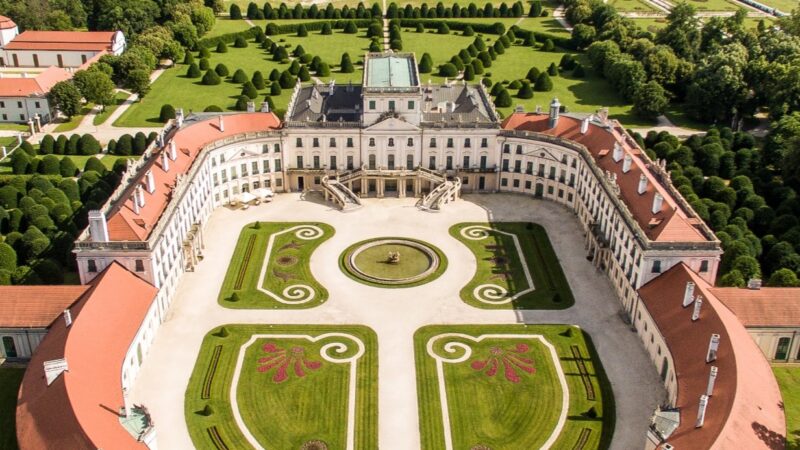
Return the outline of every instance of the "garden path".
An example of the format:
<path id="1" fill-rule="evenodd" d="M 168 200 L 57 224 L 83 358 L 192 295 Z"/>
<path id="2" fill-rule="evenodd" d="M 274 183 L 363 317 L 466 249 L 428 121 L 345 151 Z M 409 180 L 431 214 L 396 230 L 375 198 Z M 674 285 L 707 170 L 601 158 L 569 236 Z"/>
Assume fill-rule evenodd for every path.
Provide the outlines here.
<path id="1" fill-rule="evenodd" d="M 217 326 L 235 323 L 286 324 L 361 324 L 371 327 L 378 335 L 379 387 L 379 445 L 384 450 L 420 449 L 413 337 L 415 330 L 430 324 L 570 323 L 580 326 L 591 335 L 614 391 L 617 417 L 612 449 L 641 448 L 652 411 L 666 398 L 663 387 L 636 334 L 620 318 L 620 306 L 605 275 L 598 272 L 586 258 L 580 226 L 572 213 L 557 204 L 509 194 L 465 195 L 464 200 L 449 204 L 437 215 L 414 208 L 415 199 L 365 199 L 363 209 L 344 214 L 315 194 L 280 194 L 272 202 L 243 211 L 220 208 L 213 213 L 204 231 L 207 245 L 196 272 L 185 274 L 177 289 L 177 295 L 144 362 L 131 395 L 133 402 L 147 406 L 157 426 L 159 448 L 193 449 L 184 417 L 184 394 L 204 335 Z M 449 228 L 455 223 L 489 221 L 534 221 L 545 227 L 573 291 L 576 306 L 560 311 L 479 310 L 462 302 L 458 292 L 470 279 L 475 269 L 474 255 L 461 243 L 449 235 Z M 312 309 L 231 310 L 218 305 L 217 296 L 242 226 L 254 221 L 323 222 L 335 227 L 335 236 L 321 244 L 309 261 L 315 278 L 329 290 L 329 301 Z M 439 278 L 423 286 L 401 289 L 380 289 L 355 282 L 339 271 L 338 256 L 354 242 L 379 236 L 403 236 L 432 242 L 448 256 L 448 270 Z"/>

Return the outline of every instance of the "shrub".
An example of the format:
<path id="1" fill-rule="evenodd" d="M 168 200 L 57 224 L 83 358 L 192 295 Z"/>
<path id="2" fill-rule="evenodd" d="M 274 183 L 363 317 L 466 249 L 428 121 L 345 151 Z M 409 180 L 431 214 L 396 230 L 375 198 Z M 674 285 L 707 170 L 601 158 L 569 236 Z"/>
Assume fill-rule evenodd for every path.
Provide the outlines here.
<path id="1" fill-rule="evenodd" d="M 74 177 L 78 170 L 71 158 L 61 158 L 59 165 L 59 174 L 63 177 Z"/>
<path id="2" fill-rule="evenodd" d="M 451 63 L 446 63 L 441 65 L 439 69 L 439 75 L 445 77 L 454 77 L 458 75 L 458 71 L 455 65 Z"/>
<path id="3" fill-rule="evenodd" d="M 547 72 L 542 72 L 537 78 L 534 88 L 537 91 L 544 92 L 551 91 L 553 87 L 552 82 Z"/>
<path id="4" fill-rule="evenodd" d="M 383 25 L 379 22 L 373 22 L 368 26 L 366 36 L 371 38 L 374 37 L 379 37 L 379 38 L 383 36 Z"/>
<path id="5" fill-rule="evenodd" d="M 348 53 L 344 53 L 341 58 L 340 67 L 340 72 L 345 73 L 353 73 L 355 69 Z"/>
<path id="6" fill-rule="evenodd" d="M 300 64 L 298 60 L 293 60 L 288 70 L 290 74 L 295 76 L 299 73 L 300 69 Z"/>
<path id="7" fill-rule="evenodd" d="M 15 270 L 17 266 L 17 255 L 14 249 L 9 245 L 0 241 L 0 270 L 5 270 L 11 272 Z"/>
<path id="8" fill-rule="evenodd" d="M 553 41 L 550 39 L 546 39 L 543 44 L 542 49 L 544 51 L 554 51 L 555 47 Z"/>
<path id="9" fill-rule="evenodd" d="M 539 69 L 535 67 L 531 67 L 528 72 L 526 76 L 526 79 L 532 83 L 535 83 L 538 78 L 540 74 L 540 73 Z"/>
<path id="10" fill-rule="evenodd" d="M 585 76 L 585 70 L 582 64 L 578 63 L 576 63 L 572 73 L 573 77 L 578 78 L 584 78 Z"/>
<path id="11" fill-rule="evenodd" d="M 210 64 L 208 59 L 206 58 L 201 58 L 199 64 L 198 68 L 202 71 L 208 70 L 210 68 Z"/>
<path id="12" fill-rule="evenodd" d="M 202 74 L 199 68 L 196 63 L 191 63 L 191 64 L 188 69 L 186 75 L 187 78 L 199 78 Z"/>
<path id="13" fill-rule="evenodd" d="M 343 27 L 343 32 L 349 34 L 354 34 L 358 33 L 358 29 L 354 21 L 350 20 L 348 20 L 345 24 L 344 29 Z"/>
<path id="14" fill-rule="evenodd" d="M 270 95 L 274 96 L 278 96 L 281 95 L 281 87 L 279 83 L 277 82 L 273 82 L 270 87 Z"/>
<path id="15" fill-rule="evenodd" d="M 223 109 L 220 107 L 216 105 L 208 105 L 204 110 L 204 112 L 223 112 Z"/>
<path id="16" fill-rule="evenodd" d="M 520 89 L 522 86 L 522 84 L 520 80 L 515 80 L 510 83 L 509 83 L 507 87 L 510 89 Z"/>
<path id="17" fill-rule="evenodd" d="M 189 65 L 195 62 L 194 56 L 192 52 L 188 49 L 186 49 L 184 59 L 182 64 Z"/>
<path id="18" fill-rule="evenodd" d="M 475 74 L 479 75 L 484 73 L 484 67 L 482 61 L 479 59 L 473 59 L 471 63 L 471 67 L 472 67 Z"/>
<path id="19" fill-rule="evenodd" d="M 417 23 L 415 30 L 418 33 L 424 33 L 425 31 L 425 29 L 422 23 Z"/>
<path id="20" fill-rule="evenodd" d="M 424 53 L 421 58 L 418 66 L 419 73 L 430 73 L 432 70 L 432 59 L 429 53 Z"/>
<path id="21" fill-rule="evenodd" d="M 527 82 L 522 83 L 522 87 L 520 88 L 518 92 L 517 97 L 523 99 L 529 99 L 533 97 L 533 91 L 529 82 L 525 81 Z"/>
<path id="22" fill-rule="evenodd" d="M 137 132 L 133 139 L 133 150 L 134 154 L 139 155 L 143 154 L 147 146 L 147 139 L 146 135 L 142 132 Z"/>
<path id="23" fill-rule="evenodd" d="M 451 33 L 449 27 L 446 22 L 440 22 L 437 28 L 437 33 L 443 35 Z"/>
<path id="24" fill-rule="evenodd" d="M 558 71 L 558 67 L 554 64 L 556 63 L 551 63 L 547 71 L 550 76 L 558 76 L 559 72 Z"/>
<path id="25" fill-rule="evenodd" d="M 227 46 L 224 41 L 219 41 L 216 47 L 216 52 L 219 53 L 227 53 L 228 49 L 227 50 Z"/>
<path id="26" fill-rule="evenodd" d="M 100 160 L 96 157 L 90 157 L 86 162 L 84 167 L 84 171 L 94 171 L 101 175 L 106 172 L 106 168 Z"/>
<path id="27" fill-rule="evenodd" d="M 255 71 L 252 77 L 251 81 L 254 86 L 258 89 L 260 90 L 265 88 L 266 84 L 263 76 L 261 72 L 259 71 Z"/>
<path id="28" fill-rule="evenodd" d="M 320 32 L 321 35 L 331 35 L 332 33 L 332 31 L 330 23 L 327 22 L 323 24 L 323 25 Z"/>
<path id="29" fill-rule="evenodd" d="M 220 63 L 215 67 L 215 71 L 216 73 L 219 77 L 225 77 L 229 75 L 229 70 L 225 64 Z"/>
<path id="30" fill-rule="evenodd" d="M 218 74 L 213 70 L 209 70 L 205 74 L 202 79 L 202 84 L 211 86 L 212 85 L 218 85 L 222 82 Z"/>
<path id="31" fill-rule="evenodd" d="M 201 59 L 205 58 L 206 59 L 210 58 L 210 51 L 209 49 L 205 47 L 201 47 L 199 53 L 199 55 Z"/>
<path id="32" fill-rule="evenodd" d="M 240 95 L 242 96 L 239 96 L 235 104 L 235 109 L 238 111 L 246 111 L 247 109 L 248 103 L 251 99 L 249 97 L 245 95 Z"/>
<path id="33" fill-rule="evenodd" d="M 59 173 L 60 162 L 58 157 L 53 155 L 45 155 L 41 160 L 37 169 L 38 173 L 48 175 L 58 175 Z"/>
<path id="34" fill-rule="evenodd" d="M 87 133 L 80 137 L 78 144 L 79 153 L 82 155 L 93 155 L 101 152 L 102 149 L 99 143 L 93 135 Z"/>
<path id="35" fill-rule="evenodd" d="M 511 106 L 512 102 L 510 95 L 506 89 L 502 89 L 497 96 L 495 100 L 496 106 L 501 107 L 507 107 Z"/>
<path id="36" fill-rule="evenodd" d="M 475 76 L 474 70 L 472 65 L 467 65 L 465 68 L 463 75 L 463 79 L 466 81 L 470 81 L 474 80 Z"/>
<path id="37" fill-rule="evenodd" d="M 74 155 L 78 154 L 80 135 L 76 134 L 72 134 L 67 141 L 67 145 L 65 149 L 65 154 L 70 155 Z"/>
<path id="38" fill-rule="evenodd" d="M 235 48 L 244 48 L 248 47 L 248 43 L 246 39 L 242 36 L 240 35 L 235 38 L 234 45 Z"/>
<path id="39" fill-rule="evenodd" d="M 242 69 L 237 69 L 234 73 L 232 77 L 233 82 L 238 84 L 242 84 L 248 81 L 248 77 Z"/>
<path id="40" fill-rule="evenodd" d="M 390 41 L 390 48 L 394 50 L 402 50 L 402 41 L 399 39 L 394 39 Z"/>
<path id="41" fill-rule="evenodd" d="M 330 76 L 330 69 L 327 63 L 323 62 L 321 62 L 318 67 L 317 72 L 316 70 L 317 76 L 325 77 Z"/>
<path id="42" fill-rule="evenodd" d="M 472 36 L 474 35 L 474 31 L 472 27 L 473 26 L 467 25 L 464 29 L 462 33 L 463 36 Z"/>
<path id="43" fill-rule="evenodd" d="M 128 134 L 120 136 L 117 142 L 116 150 L 116 154 L 122 156 L 127 156 L 132 154 L 133 150 L 133 137 Z"/>
<path id="44" fill-rule="evenodd" d="M 282 72 L 279 81 L 280 87 L 283 88 L 287 89 L 292 88 L 295 84 L 295 80 L 293 76 L 287 71 L 283 71 L 285 72 Z"/>
<path id="45" fill-rule="evenodd" d="M 297 27 L 297 37 L 304 37 L 308 36 L 308 32 L 305 25 L 302 24 Z"/>
<path id="46" fill-rule="evenodd" d="M 235 3 L 230 6 L 229 13 L 230 20 L 231 19 L 236 20 L 240 20 L 242 19 L 242 15 L 240 7 L 236 4 Z"/>
<path id="47" fill-rule="evenodd" d="M 310 81 L 311 77 L 310 73 L 307 67 L 308 66 L 302 65 L 298 73 L 298 77 L 301 81 L 305 82 Z"/>
<path id="48" fill-rule="evenodd" d="M 381 45 L 375 40 L 374 40 L 370 43 L 369 50 L 371 52 L 381 52 L 383 49 Z"/>
<path id="49" fill-rule="evenodd" d="M 55 139 L 49 134 L 44 136 L 40 142 L 39 153 L 41 155 L 45 155 L 52 154 L 55 143 Z"/>
<path id="50" fill-rule="evenodd" d="M 270 73 L 268 79 L 272 82 L 278 81 L 280 78 L 280 71 L 277 69 L 273 69 Z"/>
<path id="51" fill-rule="evenodd" d="M 293 50 L 292 55 L 296 57 L 300 57 L 304 55 L 306 53 L 302 45 L 297 45 L 295 49 Z"/>
<path id="52" fill-rule="evenodd" d="M 162 123 L 166 123 L 168 120 L 176 118 L 176 112 L 173 106 L 169 104 L 164 104 L 161 108 L 159 116 L 159 121 Z"/>
<path id="53" fill-rule="evenodd" d="M 251 99 L 254 99 L 258 97 L 258 93 L 257 90 L 254 85 L 250 81 L 246 81 L 243 85 L 241 93 L 242 96 L 245 96 Z"/>

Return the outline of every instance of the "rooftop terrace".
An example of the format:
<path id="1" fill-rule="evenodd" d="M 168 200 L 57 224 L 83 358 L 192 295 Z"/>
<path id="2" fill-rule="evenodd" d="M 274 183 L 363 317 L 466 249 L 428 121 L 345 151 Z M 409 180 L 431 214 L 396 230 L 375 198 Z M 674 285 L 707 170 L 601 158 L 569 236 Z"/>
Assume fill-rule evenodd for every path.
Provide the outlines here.
<path id="1" fill-rule="evenodd" d="M 369 88 L 410 88 L 417 87 L 419 84 L 416 73 L 416 66 L 415 59 L 413 54 L 374 53 L 367 54 L 364 85 Z"/>

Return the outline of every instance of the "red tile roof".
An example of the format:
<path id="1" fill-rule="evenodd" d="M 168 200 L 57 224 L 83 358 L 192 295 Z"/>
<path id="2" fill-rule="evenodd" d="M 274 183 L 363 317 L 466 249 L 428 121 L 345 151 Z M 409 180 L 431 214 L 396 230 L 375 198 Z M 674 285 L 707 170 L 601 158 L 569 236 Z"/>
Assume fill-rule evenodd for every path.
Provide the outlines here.
<path id="1" fill-rule="evenodd" d="M 589 127 L 586 134 L 580 133 L 581 119 L 561 115 L 555 128 L 549 128 L 549 116 L 545 114 L 529 113 L 514 113 L 502 122 L 503 129 L 537 132 L 555 136 L 579 143 L 587 148 L 600 168 L 616 175 L 622 199 L 648 238 L 654 241 L 675 242 L 702 242 L 707 240 L 696 226 L 698 219 L 693 219 L 678 205 L 676 200 L 659 182 L 656 177 L 648 167 L 649 163 L 642 154 L 642 150 L 629 138 L 618 123 L 613 122 L 611 128 L 605 128 L 593 123 Z M 631 169 L 626 173 L 622 171 L 624 156 L 619 162 L 615 162 L 612 155 L 615 143 L 621 144 L 624 155 L 630 155 L 632 159 Z M 660 211 L 655 214 L 651 213 L 655 193 L 661 194 L 664 200 Z M 647 190 L 642 194 L 638 193 L 639 180 L 643 173 L 648 179 Z"/>
<path id="2" fill-rule="evenodd" d="M 745 327 L 800 327 L 800 288 L 777 288 L 765 287 L 757 290 L 740 288 L 712 288 L 711 292 L 727 307 L 735 314 Z"/>
<path id="3" fill-rule="evenodd" d="M 715 298 L 708 284 L 681 262 L 639 289 L 639 295 L 663 337 L 673 360 L 677 381 L 677 400 L 674 406 L 680 409 L 680 425 L 666 441 L 679 449 L 784 449 L 782 437 L 786 435 L 784 416 L 780 391 L 770 367 L 763 354 L 736 317 Z M 695 428 L 700 395 L 705 394 L 711 365 L 717 366 L 719 371 L 713 393 L 707 406 L 704 425 L 700 428 Z M 695 282 L 695 295 L 702 294 L 704 301 L 698 322 L 691 321 L 693 306 L 683 308 L 682 303 L 685 287 L 688 281 Z M 710 336 L 715 333 L 721 336 L 716 362 L 705 363 Z M 781 437 L 780 443 L 776 442 L 775 437 Z"/>
<path id="4" fill-rule="evenodd" d="M 64 321 L 56 321 L 34 354 L 25 373 L 19 394 L 16 416 L 17 436 L 20 450 L 43 449 L 146 449 L 145 445 L 136 441 L 119 423 L 118 412 L 123 405 L 121 381 L 123 360 L 158 290 L 117 263 L 113 263 L 93 281 L 88 292 L 71 310 L 73 314 L 73 325 L 67 329 Z M 63 373 L 48 387 L 43 367 L 44 361 L 66 358 L 69 370 Z"/>
<path id="5" fill-rule="evenodd" d="M 0 97 L 28 97 L 32 96 L 41 97 L 45 96 L 55 84 L 61 81 L 69 80 L 72 76 L 69 72 L 61 68 L 51 66 L 34 77 L 24 78 L 0 78 Z"/>
<path id="6" fill-rule="evenodd" d="M 165 171 L 162 165 L 162 153 L 169 150 L 169 145 L 158 151 L 154 152 L 148 163 L 140 172 L 140 177 L 137 181 L 130 183 L 123 197 L 125 201 L 114 206 L 107 216 L 110 241 L 142 241 L 146 240 L 166 208 L 179 174 L 186 174 L 202 148 L 206 145 L 221 139 L 244 133 L 280 128 L 280 120 L 272 113 L 246 113 L 224 116 L 224 133 L 218 129 L 218 117 L 184 126 L 173 137 L 177 151 L 176 161 L 169 160 L 169 170 Z M 143 185 L 146 171 L 151 170 L 155 179 L 155 190 L 151 194 L 144 188 L 145 204 L 137 214 L 134 210 L 133 195 L 137 186 Z"/>
<path id="7" fill-rule="evenodd" d="M 57 286 L 0 286 L 0 328 L 47 328 L 67 308 L 76 302 L 90 287 L 85 285 L 61 285 Z"/>
<path id="8" fill-rule="evenodd" d="M 3 48 L 6 50 L 52 50 L 97 51 L 110 50 L 112 46 L 115 32 L 48 31 L 25 31 L 17 36 Z"/>
<path id="9" fill-rule="evenodd" d="M 11 29 L 17 26 L 13 20 L 5 16 L 0 15 L 0 29 Z"/>

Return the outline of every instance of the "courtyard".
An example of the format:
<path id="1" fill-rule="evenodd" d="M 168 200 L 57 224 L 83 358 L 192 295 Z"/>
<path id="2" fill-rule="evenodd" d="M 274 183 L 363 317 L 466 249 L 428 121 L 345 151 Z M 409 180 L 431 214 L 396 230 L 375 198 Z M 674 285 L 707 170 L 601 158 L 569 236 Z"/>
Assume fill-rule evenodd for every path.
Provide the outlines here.
<path id="1" fill-rule="evenodd" d="M 219 448 L 210 428 L 231 448 L 239 448 L 243 438 L 256 448 L 291 448 L 320 439 L 333 448 L 433 449 L 483 445 L 489 448 L 572 448 L 583 441 L 582 448 L 640 448 L 651 412 L 664 400 L 664 390 L 636 335 L 619 319 L 619 305 L 605 276 L 586 260 L 581 229 L 571 212 L 556 204 L 513 195 L 468 195 L 437 213 L 420 212 L 412 199 L 367 199 L 360 210 L 343 214 L 315 193 L 279 195 L 273 202 L 243 210 L 217 209 L 205 227 L 204 261 L 182 279 L 177 295 L 142 367 L 132 395 L 134 403 L 146 405 L 157 424 L 160 448 Z M 492 225 L 517 221 L 520 234 L 529 222 L 541 227 L 555 256 L 525 259 L 534 266 L 559 264 L 575 305 L 566 299 L 551 308 L 537 306 L 538 298 L 517 308 L 481 309 L 462 300 L 462 291 L 480 273 L 475 251 L 453 236 L 451 229 L 465 223 Z M 237 265 L 241 232 L 266 233 L 274 223 L 284 223 L 289 228 L 303 223 L 330 227 L 308 255 L 298 256 L 309 269 L 299 280 L 314 280 L 327 294 L 326 300 L 308 305 L 241 309 L 224 301 L 229 260 Z M 372 238 L 408 238 L 432 245 L 447 258 L 446 271 L 422 284 L 390 289 L 356 281 L 341 271 L 341 255 L 352 245 Z M 449 333 L 496 340 L 474 346 L 471 363 L 462 368 L 445 366 L 443 380 L 457 389 L 482 386 L 481 397 L 497 399 L 498 405 L 482 413 L 469 410 L 469 398 L 449 396 L 443 409 L 438 387 L 428 382 L 432 361 L 419 356 L 429 338 Z M 500 423 L 490 426 L 522 391 L 540 407 L 536 415 L 520 413 L 506 424 L 523 427 L 538 416 L 539 428 L 518 433 Z M 502 367 L 494 378 L 487 355 L 502 351 L 524 367 L 511 374 Z M 439 424 L 446 409 L 451 422 L 449 447 Z M 323 343 L 332 334 L 349 336 L 347 343 Z M 346 367 L 328 360 L 342 357 L 357 374 L 345 375 Z M 508 258 L 514 280 L 524 284 L 527 277 L 517 280 L 517 259 Z M 531 280 L 538 286 L 542 268 L 533 266 Z M 217 368 L 202 399 L 211 366 Z M 347 420 L 324 420 L 322 411 Z M 486 384 L 489 379 L 507 383 L 495 388 Z"/>

